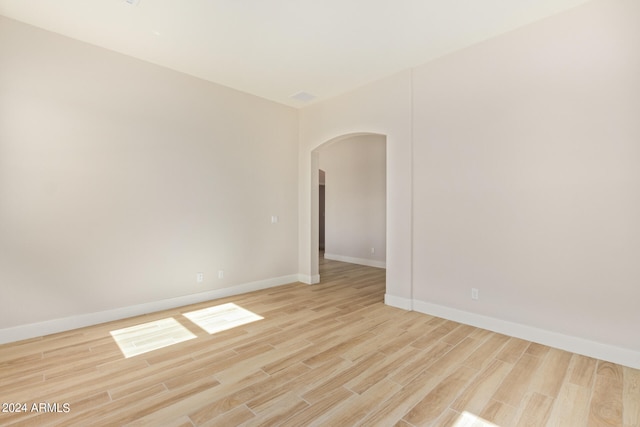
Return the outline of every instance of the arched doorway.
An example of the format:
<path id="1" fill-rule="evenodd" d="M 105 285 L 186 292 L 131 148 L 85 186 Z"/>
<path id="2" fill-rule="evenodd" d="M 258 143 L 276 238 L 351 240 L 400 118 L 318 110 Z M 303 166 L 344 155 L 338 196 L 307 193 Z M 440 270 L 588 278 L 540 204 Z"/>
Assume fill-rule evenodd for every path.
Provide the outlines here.
<path id="1" fill-rule="evenodd" d="M 386 267 L 386 214 L 387 208 L 386 185 L 386 135 L 363 132 L 343 135 L 326 141 L 315 148 L 311 153 L 311 236 L 310 241 L 312 256 L 312 283 L 319 283 L 319 242 L 320 232 L 319 193 L 320 186 L 319 171 L 322 162 L 324 168 L 334 168 L 333 194 L 329 188 L 334 216 L 330 219 L 327 232 L 334 236 L 329 248 L 336 248 L 336 254 L 326 254 L 336 260 L 377 267 Z M 335 218 L 339 211 L 340 219 Z"/>

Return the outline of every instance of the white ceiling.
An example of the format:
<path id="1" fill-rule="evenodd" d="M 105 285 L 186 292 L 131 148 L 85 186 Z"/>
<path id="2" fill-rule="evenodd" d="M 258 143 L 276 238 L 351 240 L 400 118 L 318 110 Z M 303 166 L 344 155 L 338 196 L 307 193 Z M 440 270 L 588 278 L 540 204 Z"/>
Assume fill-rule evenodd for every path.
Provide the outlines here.
<path id="1" fill-rule="evenodd" d="M 420 64 L 583 3 L 590 0 L 189 0 L 139 0 L 138 5 L 132 6 L 125 0 L 0 0 L 0 14 L 32 25 L 291 106 L 298 107 L 331 97 L 391 74 Z M 290 97 L 301 91 L 315 95 L 314 101 L 299 101 Z"/>

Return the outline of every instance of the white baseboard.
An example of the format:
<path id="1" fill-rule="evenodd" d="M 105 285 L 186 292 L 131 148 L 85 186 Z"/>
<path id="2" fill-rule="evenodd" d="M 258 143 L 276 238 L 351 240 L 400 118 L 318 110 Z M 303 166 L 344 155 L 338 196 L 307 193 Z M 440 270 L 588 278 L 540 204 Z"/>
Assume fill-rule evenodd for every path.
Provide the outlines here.
<path id="1" fill-rule="evenodd" d="M 164 310 L 241 294 L 291 283 L 296 282 L 300 279 L 297 274 L 257 281 L 226 288 L 217 289 L 205 292 L 162 300 L 109 310 L 34 323 L 8 328 L 0 329 L 0 344 L 18 341 L 71 330 L 88 326 Z"/>
<path id="2" fill-rule="evenodd" d="M 360 258 L 351 257 L 334 254 L 326 253 L 325 252 L 324 257 L 326 259 L 344 262 L 362 265 L 373 267 L 382 268 L 386 268 L 386 262 Z"/>
<path id="3" fill-rule="evenodd" d="M 444 306 L 421 301 L 413 300 L 413 310 L 419 312 L 478 327 L 514 337 L 560 349 L 630 367 L 640 370 L 640 352 L 601 343 L 542 329 L 460 310 Z"/>
<path id="4" fill-rule="evenodd" d="M 385 294 L 384 303 L 387 305 L 405 310 L 412 311 L 412 301 L 411 299 L 395 296 L 389 294 Z"/>
<path id="5" fill-rule="evenodd" d="M 298 274 L 298 281 L 309 285 L 318 284 L 320 281 L 320 275 L 315 275 L 311 276 L 311 275 Z"/>

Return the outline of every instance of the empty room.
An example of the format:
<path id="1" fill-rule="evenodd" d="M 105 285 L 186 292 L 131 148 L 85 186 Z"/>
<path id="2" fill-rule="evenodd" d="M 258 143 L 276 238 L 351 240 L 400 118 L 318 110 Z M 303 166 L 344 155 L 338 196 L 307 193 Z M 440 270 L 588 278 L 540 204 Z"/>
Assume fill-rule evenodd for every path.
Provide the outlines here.
<path id="1" fill-rule="evenodd" d="M 634 0 L 299 1 L 201 0 L 177 2 L 150 0 L 0 0 L 0 426 L 35 426 L 603 426 L 640 427 L 640 2 Z"/>

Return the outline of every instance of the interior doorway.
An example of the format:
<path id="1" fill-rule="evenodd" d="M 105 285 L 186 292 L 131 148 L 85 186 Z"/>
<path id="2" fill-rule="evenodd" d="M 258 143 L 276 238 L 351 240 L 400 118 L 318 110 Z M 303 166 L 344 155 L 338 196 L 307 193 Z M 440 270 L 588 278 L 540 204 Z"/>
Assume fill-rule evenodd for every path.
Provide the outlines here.
<path id="1" fill-rule="evenodd" d="M 386 269 L 386 136 L 374 134 L 358 134 L 343 137 L 324 144 L 315 151 L 317 158 L 315 165 L 318 180 L 314 187 L 317 191 L 316 206 L 318 231 L 317 236 L 317 243 L 311 242 L 319 252 L 315 262 L 325 259 Z"/>
<path id="2" fill-rule="evenodd" d="M 325 171 L 320 169 L 319 172 L 319 236 L 319 248 L 321 255 L 325 248 Z"/>

